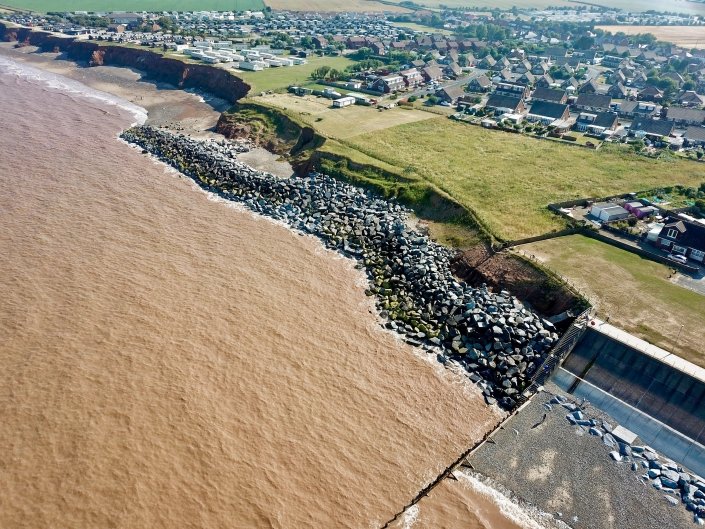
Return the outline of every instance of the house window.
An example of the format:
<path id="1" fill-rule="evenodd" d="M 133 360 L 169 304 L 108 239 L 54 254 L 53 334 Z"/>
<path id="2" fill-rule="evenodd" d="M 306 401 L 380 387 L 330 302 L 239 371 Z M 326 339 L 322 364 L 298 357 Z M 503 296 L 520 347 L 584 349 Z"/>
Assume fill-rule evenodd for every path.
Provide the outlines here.
<path id="1" fill-rule="evenodd" d="M 669 229 L 667 235 L 667 237 L 676 239 L 675 238 L 677 237 L 677 230 L 673 229 Z"/>

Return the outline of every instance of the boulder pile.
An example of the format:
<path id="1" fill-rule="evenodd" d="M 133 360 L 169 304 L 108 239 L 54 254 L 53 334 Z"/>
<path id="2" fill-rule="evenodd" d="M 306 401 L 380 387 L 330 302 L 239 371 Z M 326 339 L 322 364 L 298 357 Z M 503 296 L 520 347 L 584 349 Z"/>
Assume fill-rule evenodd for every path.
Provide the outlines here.
<path id="1" fill-rule="evenodd" d="M 402 334 L 409 343 L 435 350 L 443 363 L 451 361 L 465 369 L 471 379 L 480 385 L 489 403 L 499 402 L 504 408 L 514 408 L 518 394 L 522 392 L 558 338 L 553 325 L 522 305 L 520 301 L 505 291 L 494 293 L 484 287 L 474 288 L 454 278 L 450 265 L 454 251 L 436 244 L 407 224 L 409 211 L 394 201 L 381 199 L 353 186 L 319 173 L 283 179 L 256 170 L 238 161 L 235 156 L 245 147 L 226 142 L 202 141 L 147 126 L 140 126 L 124 131 L 121 137 L 194 179 L 203 188 L 224 198 L 241 203 L 252 211 L 283 222 L 296 230 L 317 236 L 327 247 L 357 260 L 367 273 L 369 281 L 368 295 L 375 296 L 378 308 L 387 328 Z"/>

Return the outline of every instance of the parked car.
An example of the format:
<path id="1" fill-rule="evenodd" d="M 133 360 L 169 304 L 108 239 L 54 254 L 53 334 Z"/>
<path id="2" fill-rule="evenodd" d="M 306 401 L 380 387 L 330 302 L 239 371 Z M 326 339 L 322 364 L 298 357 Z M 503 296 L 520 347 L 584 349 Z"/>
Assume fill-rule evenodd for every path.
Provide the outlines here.
<path id="1" fill-rule="evenodd" d="M 682 264 L 687 264 L 687 259 L 684 255 L 676 254 L 671 254 L 667 257 L 675 262 Z"/>

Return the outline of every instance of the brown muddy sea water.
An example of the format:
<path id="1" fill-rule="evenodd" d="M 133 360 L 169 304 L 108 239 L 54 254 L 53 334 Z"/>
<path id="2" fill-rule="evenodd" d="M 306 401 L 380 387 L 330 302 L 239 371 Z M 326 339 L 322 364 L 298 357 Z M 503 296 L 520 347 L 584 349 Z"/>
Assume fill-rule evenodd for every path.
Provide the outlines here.
<path id="1" fill-rule="evenodd" d="M 347 261 L 323 249 L 317 241 L 209 198 L 191 183 L 117 140 L 117 134 L 137 118 L 119 102 L 87 97 L 82 88 L 50 77 L 0 58 L 0 243 L 0 527 L 114 528 L 370 528 L 383 524 L 444 468 L 499 420 L 472 388 L 381 329 L 364 290 L 364 277 Z M 468 498 L 460 527 L 489 527 L 473 514 L 473 498 Z M 491 527 L 515 527 L 498 516 Z"/>

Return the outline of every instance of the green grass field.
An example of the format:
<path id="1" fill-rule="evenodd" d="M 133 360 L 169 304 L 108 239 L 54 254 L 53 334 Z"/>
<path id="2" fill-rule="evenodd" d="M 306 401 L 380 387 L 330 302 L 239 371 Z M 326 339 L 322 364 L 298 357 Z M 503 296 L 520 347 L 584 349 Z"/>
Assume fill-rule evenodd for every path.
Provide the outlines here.
<path id="1" fill-rule="evenodd" d="M 602 318 L 610 315 L 610 322 L 658 346 L 674 352 L 692 362 L 705 367 L 705 353 L 703 349 L 702 330 L 705 326 L 705 296 L 673 284 L 668 278 L 671 272 L 668 267 L 593 239 L 576 235 L 521 246 L 521 252 L 535 256 L 586 293 Z"/>
<path id="2" fill-rule="evenodd" d="M 343 140 L 346 146 L 393 167 L 407 178 L 427 181 L 453 197 L 476 214 L 493 234 L 505 239 L 514 240 L 546 233 L 564 226 L 562 219 L 550 213 L 546 207 L 549 203 L 584 197 L 602 196 L 666 186 L 670 184 L 699 185 L 705 180 L 703 165 L 693 162 L 679 160 L 666 162 L 650 159 L 611 145 L 596 151 L 499 131 L 492 131 L 438 117 L 353 137 Z"/>
<path id="3" fill-rule="evenodd" d="M 322 66 L 329 66 L 341 70 L 355 62 L 345 57 L 338 56 L 336 57 L 309 57 L 307 64 L 298 66 L 274 68 L 269 68 L 262 71 L 237 73 L 236 75 L 252 86 L 251 94 L 255 94 L 263 91 L 283 89 L 292 84 L 302 84 L 310 81 L 309 76 L 313 71 Z"/>
<path id="4" fill-rule="evenodd" d="M 0 0 L 1 5 L 38 12 L 61 11 L 161 11 L 181 11 L 206 10 L 229 11 L 262 10 L 265 6 L 263 0 Z"/>

